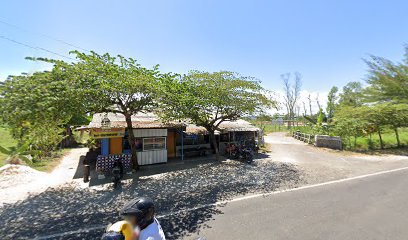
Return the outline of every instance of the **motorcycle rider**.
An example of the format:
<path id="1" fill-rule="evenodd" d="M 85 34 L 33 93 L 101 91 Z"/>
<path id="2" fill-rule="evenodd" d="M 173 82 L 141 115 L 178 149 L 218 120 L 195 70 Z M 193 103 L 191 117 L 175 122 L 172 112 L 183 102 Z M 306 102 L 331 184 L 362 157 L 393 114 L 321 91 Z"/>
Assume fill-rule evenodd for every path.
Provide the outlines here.
<path id="1" fill-rule="evenodd" d="M 134 226 L 136 232 L 140 230 L 139 236 L 139 240 L 165 240 L 165 236 L 163 231 L 158 220 L 154 217 L 155 213 L 155 209 L 153 201 L 149 198 L 145 197 L 134 199 L 125 204 L 120 213 L 125 219 L 127 221 Z"/>
<path id="2" fill-rule="evenodd" d="M 129 222 L 125 221 L 119 221 L 110 226 L 106 229 L 106 233 L 102 236 L 101 240 L 133 240 L 138 239 L 138 234 L 133 231 L 133 227 Z"/>

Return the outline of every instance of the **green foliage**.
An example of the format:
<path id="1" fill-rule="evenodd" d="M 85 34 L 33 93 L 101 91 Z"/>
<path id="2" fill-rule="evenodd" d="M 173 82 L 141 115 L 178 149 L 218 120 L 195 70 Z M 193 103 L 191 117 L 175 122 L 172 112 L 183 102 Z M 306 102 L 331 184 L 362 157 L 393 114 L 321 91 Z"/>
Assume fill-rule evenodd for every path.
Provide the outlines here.
<path id="1" fill-rule="evenodd" d="M 333 131 L 334 135 L 341 136 L 342 140 L 350 145 L 350 137 L 356 138 L 364 135 L 364 129 L 369 125 L 362 117 L 365 113 L 365 109 L 361 107 L 361 108 L 352 107 L 348 106 L 343 106 L 336 111 L 336 114 L 333 122 L 334 126 Z"/>
<path id="2" fill-rule="evenodd" d="M 31 144 L 34 149 L 38 150 L 37 156 L 41 158 L 50 156 L 52 151 L 55 150 L 57 145 L 63 140 L 65 136 L 63 134 L 64 129 L 59 127 L 54 123 L 45 123 L 41 124 L 35 124 L 30 132 L 27 137 L 27 142 Z"/>
<path id="3" fill-rule="evenodd" d="M 0 146 L 7 148 L 15 147 L 17 144 L 17 143 L 16 139 L 13 138 L 8 127 L 6 126 L 0 126 Z M 6 163 L 5 161 L 8 156 L 9 155 L 4 154 L 0 152 L 0 167 Z"/>
<path id="4" fill-rule="evenodd" d="M 94 52 L 87 54 L 76 51 L 74 52 L 79 62 L 64 66 L 72 78 L 72 85 L 77 87 L 79 96 L 88 112 L 110 112 L 124 114 L 129 132 L 129 138 L 132 154 L 132 158 L 135 168 L 139 168 L 136 157 L 136 149 L 134 145 L 135 139 L 132 128 L 131 116 L 140 112 L 149 111 L 153 111 L 158 104 L 161 78 L 172 76 L 171 74 L 164 75 L 159 72 L 157 65 L 150 69 L 143 67 L 131 58 L 125 58 L 122 56 L 112 57 L 108 53 L 101 55 Z"/>
<path id="5" fill-rule="evenodd" d="M 30 164 L 32 163 L 32 159 L 31 154 L 32 156 L 32 151 L 30 151 L 28 146 L 26 145 L 22 145 L 24 146 L 16 147 L 12 147 L 8 148 L 1 146 L 0 147 L 0 152 L 8 156 L 6 159 L 7 162 L 15 164 L 19 164 L 22 162 L 26 162 L 24 163 Z"/>
<path id="6" fill-rule="evenodd" d="M 174 78 L 170 85 L 168 81 L 164 86 L 165 97 L 162 99 L 163 103 L 163 108 L 162 117 L 169 119 L 188 119 L 197 125 L 202 126 L 212 131 L 216 130 L 221 122 L 229 120 L 236 120 L 240 117 L 250 114 L 261 112 L 266 108 L 273 106 L 274 102 L 269 99 L 265 90 L 261 87 L 260 83 L 251 77 L 244 77 L 232 72 L 217 72 L 211 73 L 205 72 L 193 71 L 179 80 Z"/>
<path id="7" fill-rule="evenodd" d="M 372 102 L 385 102 L 390 103 L 391 101 L 397 103 L 408 103 L 408 45 L 405 49 L 406 53 L 404 61 L 401 63 L 394 63 L 387 59 L 375 56 L 371 56 L 370 60 L 365 60 L 369 68 L 369 73 L 367 81 L 369 85 L 365 91 L 367 101 Z"/>
<path id="8" fill-rule="evenodd" d="M 181 78 L 165 78 L 162 85 L 164 96 L 161 100 L 162 108 L 161 117 L 167 120 L 176 120 L 187 119 L 191 122 L 199 126 L 206 128 L 214 138 L 214 132 L 223 121 L 235 120 L 246 115 L 252 115 L 274 106 L 275 102 L 268 97 L 267 92 L 254 78 L 242 76 L 236 73 L 223 71 L 211 73 L 197 71 L 193 71 Z"/>
<path id="9" fill-rule="evenodd" d="M 87 54 L 73 51 L 79 61 L 66 67 L 72 78 L 72 84 L 77 87 L 78 94 L 86 105 L 86 109 L 90 112 L 115 112 L 125 114 L 135 114 L 141 111 L 151 111 L 156 105 L 157 92 L 159 88 L 159 78 L 161 77 L 157 65 L 150 69 L 143 67 L 131 58 L 125 58 L 119 55 L 116 57 L 110 56 L 108 53 L 101 55 L 94 52 Z"/>
<path id="10" fill-rule="evenodd" d="M 11 76 L 3 83 L 0 89 L 0 106 L 1 120 L 8 125 L 14 137 L 18 140 L 20 145 L 26 144 L 31 145 L 36 149 L 43 151 L 47 151 L 54 148 L 58 142 L 52 141 L 49 143 L 35 139 L 38 137 L 42 137 L 54 135 L 56 128 L 62 128 L 72 124 L 83 124 L 88 122 L 86 119 L 82 101 L 78 96 L 77 91 L 70 81 L 70 76 L 66 69 L 55 63 L 53 70 L 49 72 L 38 72 L 31 75 Z M 55 144 L 52 147 L 48 144 Z"/>
<path id="11" fill-rule="evenodd" d="M 338 99 L 337 92 L 338 92 L 338 88 L 335 86 L 333 86 L 329 92 L 328 96 L 327 107 L 326 106 L 327 117 L 328 119 L 332 119 L 334 115 L 334 112 L 336 107 L 336 103 Z"/>
<path id="12" fill-rule="evenodd" d="M 303 133 L 310 134 L 316 134 L 314 127 L 310 126 L 294 126 L 291 130 L 292 132 L 299 131 Z"/>
<path id="13" fill-rule="evenodd" d="M 317 125 L 321 126 L 325 118 L 325 114 L 324 114 L 322 109 L 320 108 L 318 115 L 317 121 Z"/>
<path id="14" fill-rule="evenodd" d="M 270 115 L 265 113 L 261 113 L 255 117 L 255 119 L 248 120 L 252 123 L 254 124 L 261 129 L 264 134 L 274 131 L 273 130 L 272 126 L 271 128 L 273 117 Z"/>
<path id="15" fill-rule="evenodd" d="M 406 47 L 406 54 L 403 63 L 394 63 L 381 57 L 371 56 L 370 60 L 366 60 L 369 70 L 367 82 L 368 86 L 364 89 L 360 82 L 352 82 L 347 84 L 340 95 L 339 104 L 333 108 L 332 100 L 336 89 L 332 88 L 329 94 L 328 112 L 330 117 L 330 110 L 335 109 L 333 116 L 333 121 L 329 123 L 334 125 L 333 129 L 331 133 L 342 137 L 347 147 L 356 148 L 363 145 L 359 139 L 367 139 L 365 146 L 373 148 L 378 147 L 382 149 L 387 145 L 391 130 L 394 134 L 394 138 L 397 146 L 401 146 L 405 143 L 400 138 L 406 135 L 406 128 L 408 124 L 408 47 Z M 378 139 L 378 146 L 372 139 Z M 354 144 L 351 143 L 351 138 L 354 138 Z"/>
<path id="16" fill-rule="evenodd" d="M 357 107 L 362 105 L 363 101 L 363 88 L 360 82 L 350 82 L 344 86 L 343 89 L 342 93 L 340 94 L 339 103 L 342 106 L 352 106 Z"/>

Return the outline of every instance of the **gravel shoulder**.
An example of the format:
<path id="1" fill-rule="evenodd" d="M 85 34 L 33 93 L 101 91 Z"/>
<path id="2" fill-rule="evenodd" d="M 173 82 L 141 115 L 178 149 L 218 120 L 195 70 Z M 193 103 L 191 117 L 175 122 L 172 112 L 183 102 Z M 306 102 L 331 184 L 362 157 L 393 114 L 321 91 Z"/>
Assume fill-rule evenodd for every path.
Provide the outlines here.
<path id="1" fill-rule="evenodd" d="M 78 166 L 79 160 L 81 155 L 85 155 L 87 151 L 87 148 L 76 148 L 71 150 L 68 154 L 64 156 L 59 165 L 50 173 L 42 172 L 23 165 L 14 165 L 8 164 L 0 168 L 0 207 L 6 204 L 12 204 L 26 199 L 31 195 L 39 194 L 49 188 L 58 186 L 67 182 L 72 182 Z"/>

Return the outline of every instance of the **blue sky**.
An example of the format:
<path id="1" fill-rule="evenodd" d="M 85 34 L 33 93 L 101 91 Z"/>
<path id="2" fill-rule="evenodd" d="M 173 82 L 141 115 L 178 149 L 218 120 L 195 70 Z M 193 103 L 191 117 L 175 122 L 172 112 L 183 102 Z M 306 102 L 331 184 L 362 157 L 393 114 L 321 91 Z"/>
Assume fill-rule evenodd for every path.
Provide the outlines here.
<path id="1" fill-rule="evenodd" d="M 408 1 L 309 0 L 251 1 L 195 1 L 191 0 L 135 1 L 84 1 L 43 1 L 24 1 L 15 0 L 0 2 L 0 20 L 21 27 L 27 32 L 0 22 L 0 35 L 36 47 L 41 47 L 65 55 L 74 48 L 43 36 L 44 34 L 99 53 L 120 54 L 138 59 L 145 66 L 160 64 L 162 70 L 183 73 L 191 69 L 196 69 L 209 71 L 230 70 L 259 78 L 268 89 L 282 89 L 281 73 L 299 71 L 303 76 L 303 89 L 314 92 L 327 92 L 332 85 L 342 86 L 350 81 L 363 80 L 367 68 L 361 59 L 371 54 L 383 56 L 399 62 L 402 57 L 404 44 L 408 42 L 408 24 Z M 40 50 L 25 47 L 0 38 L 0 79 L 4 79 L 10 74 L 40 70 L 48 67 L 43 64 L 24 60 L 25 56 L 59 57 Z"/>

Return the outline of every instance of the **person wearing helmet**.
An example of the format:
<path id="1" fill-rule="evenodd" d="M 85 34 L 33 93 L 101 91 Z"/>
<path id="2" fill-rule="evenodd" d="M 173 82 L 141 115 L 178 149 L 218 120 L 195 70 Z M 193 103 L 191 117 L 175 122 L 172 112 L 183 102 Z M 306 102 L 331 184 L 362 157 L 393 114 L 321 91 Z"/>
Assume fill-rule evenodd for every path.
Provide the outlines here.
<path id="1" fill-rule="evenodd" d="M 132 226 L 129 222 L 125 221 L 119 221 L 114 224 L 107 227 L 106 233 L 102 236 L 101 240 L 134 240 L 138 238 L 138 234 L 133 231 L 133 227 Z"/>
<path id="2" fill-rule="evenodd" d="M 134 199 L 125 204 L 125 205 L 120 212 L 121 216 L 123 216 L 136 230 L 140 229 L 139 240 L 165 240 L 165 236 L 163 231 L 158 220 L 154 217 L 155 213 L 155 209 L 153 201 L 149 198 L 145 197 Z"/>

